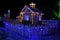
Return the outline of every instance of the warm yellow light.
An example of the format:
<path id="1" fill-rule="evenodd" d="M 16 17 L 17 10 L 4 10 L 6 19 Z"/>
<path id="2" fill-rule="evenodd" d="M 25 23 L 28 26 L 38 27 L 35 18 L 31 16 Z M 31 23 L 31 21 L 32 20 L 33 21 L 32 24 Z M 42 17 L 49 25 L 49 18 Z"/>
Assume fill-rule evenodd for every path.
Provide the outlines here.
<path id="1" fill-rule="evenodd" d="M 21 15 L 25 14 L 23 13 L 25 12 L 20 12 Z"/>
<path id="2" fill-rule="evenodd" d="M 35 6 L 37 4 L 33 3 L 28 4 L 31 5 Z"/>

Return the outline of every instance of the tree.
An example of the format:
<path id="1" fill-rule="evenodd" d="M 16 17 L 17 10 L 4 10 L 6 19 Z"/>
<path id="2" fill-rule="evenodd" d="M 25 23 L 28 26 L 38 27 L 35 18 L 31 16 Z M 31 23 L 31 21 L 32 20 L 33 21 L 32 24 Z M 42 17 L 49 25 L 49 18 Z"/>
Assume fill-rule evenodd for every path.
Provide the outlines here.
<path id="1" fill-rule="evenodd" d="M 60 2 L 59 0 L 57 4 L 59 7 L 58 11 L 59 10 L 58 12 L 53 11 L 60 21 Z"/>

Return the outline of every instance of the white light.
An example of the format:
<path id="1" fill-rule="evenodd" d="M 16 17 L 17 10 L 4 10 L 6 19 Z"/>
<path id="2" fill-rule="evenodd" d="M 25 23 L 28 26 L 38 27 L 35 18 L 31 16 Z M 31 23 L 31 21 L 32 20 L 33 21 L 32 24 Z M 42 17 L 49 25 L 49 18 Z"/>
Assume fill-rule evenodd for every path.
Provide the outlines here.
<path id="1" fill-rule="evenodd" d="M 8 14 L 10 14 L 10 9 L 8 9 Z"/>

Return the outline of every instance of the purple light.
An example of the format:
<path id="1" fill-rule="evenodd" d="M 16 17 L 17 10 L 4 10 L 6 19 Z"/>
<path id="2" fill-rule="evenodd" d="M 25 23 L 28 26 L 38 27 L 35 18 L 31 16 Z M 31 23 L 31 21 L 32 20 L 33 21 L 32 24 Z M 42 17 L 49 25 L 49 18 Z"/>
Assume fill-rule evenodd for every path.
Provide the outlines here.
<path id="1" fill-rule="evenodd" d="M 24 17 L 26 21 L 29 21 L 29 15 L 27 15 Z"/>
<path id="2" fill-rule="evenodd" d="M 7 26 L 7 29 L 9 29 L 8 32 L 11 32 L 11 36 L 13 32 L 13 34 L 15 38 L 15 34 L 19 33 L 19 35 L 17 35 L 17 38 L 18 36 L 22 35 L 23 37 L 27 37 L 28 40 L 30 38 L 31 40 L 38 40 L 40 38 L 40 39 L 43 39 L 43 37 L 40 37 L 41 34 L 44 34 L 44 35 L 49 33 L 48 31 L 49 29 L 54 29 L 54 27 L 53 26 L 57 25 L 58 22 L 56 22 L 54 21 L 54 22 L 53 21 L 44 20 L 48 22 L 52 22 L 48 26 L 47 25 L 42 27 L 42 26 L 39 26 L 38 24 L 36 28 L 35 26 L 31 26 L 30 28 L 28 25 L 26 25 L 25 26 L 22 24 L 22 25 L 16 24 L 15 26 L 12 22 L 12 25 L 9 23 L 8 22 L 4 22 L 6 25 L 9 25 L 9 26 Z M 46 37 L 48 39 L 48 37 Z M 19 37 L 22 38 L 22 37 Z M 17 31 L 15 32 L 15 31 Z M 16 32 L 18 32 L 16 33 Z M 57 26 L 56 26 L 57 27 Z M 15 32 L 15 33 L 14 32 Z M 51 39 L 52 39 L 52 38 Z"/>
<path id="3" fill-rule="evenodd" d="M 41 17 L 43 16 L 39 16 L 39 21 L 41 21 Z"/>

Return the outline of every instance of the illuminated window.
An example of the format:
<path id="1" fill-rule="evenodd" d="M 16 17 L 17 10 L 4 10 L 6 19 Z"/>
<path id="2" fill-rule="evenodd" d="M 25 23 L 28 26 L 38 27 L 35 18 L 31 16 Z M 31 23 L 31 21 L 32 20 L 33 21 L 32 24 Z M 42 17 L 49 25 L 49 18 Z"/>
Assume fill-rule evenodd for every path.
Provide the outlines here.
<path id="1" fill-rule="evenodd" d="M 29 15 L 25 15 L 24 19 L 27 21 L 29 21 Z"/>

